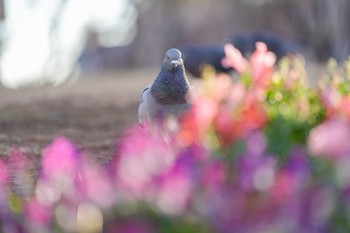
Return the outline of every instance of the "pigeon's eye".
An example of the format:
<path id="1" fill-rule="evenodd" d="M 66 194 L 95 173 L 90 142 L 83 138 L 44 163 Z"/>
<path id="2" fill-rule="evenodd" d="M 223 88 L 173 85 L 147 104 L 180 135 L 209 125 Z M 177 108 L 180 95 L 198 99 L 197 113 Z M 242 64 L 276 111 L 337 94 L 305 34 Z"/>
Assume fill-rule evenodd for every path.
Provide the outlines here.
<path id="1" fill-rule="evenodd" d="M 167 55 L 167 59 L 170 59 L 169 55 L 168 57 Z"/>

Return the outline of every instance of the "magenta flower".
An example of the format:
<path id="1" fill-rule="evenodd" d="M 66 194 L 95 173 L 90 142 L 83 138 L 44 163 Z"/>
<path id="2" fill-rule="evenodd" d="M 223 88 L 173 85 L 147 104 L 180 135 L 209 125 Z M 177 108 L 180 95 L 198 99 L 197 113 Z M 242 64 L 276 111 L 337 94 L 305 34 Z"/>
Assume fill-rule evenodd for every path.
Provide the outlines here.
<path id="1" fill-rule="evenodd" d="M 350 134 L 350 127 L 349 123 L 343 120 L 339 119 L 333 119 L 325 122 L 311 130 L 310 135 L 308 139 L 308 147 L 311 154 L 317 156 L 324 156 L 335 160 L 339 159 L 344 156 L 348 156 L 350 152 L 350 146 L 349 142 Z"/>
<path id="2" fill-rule="evenodd" d="M 201 182 L 205 188 L 206 188 L 210 191 L 215 192 L 219 189 L 223 187 L 223 186 L 227 180 L 228 173 L 227 175 L 228 170 L 226 165 L 224 161 L 222 160 L 216 159 L 218 160 L 209 160 L 207 164 L 203 165 L 203 167 L 201 171 Z"/>
<path id="3" fill-rule="evenodd" d="M 78 169 L 79 156 L 76 148 L 72 142 L 64 137 L 57 137 L 51 145 L 44 149 L 42 157 L 42 177 L 50 180 L 51 179 L 55 180 L 60 179 L 64 177 L 71 179 L 73 179 L 77 173 Z"/>

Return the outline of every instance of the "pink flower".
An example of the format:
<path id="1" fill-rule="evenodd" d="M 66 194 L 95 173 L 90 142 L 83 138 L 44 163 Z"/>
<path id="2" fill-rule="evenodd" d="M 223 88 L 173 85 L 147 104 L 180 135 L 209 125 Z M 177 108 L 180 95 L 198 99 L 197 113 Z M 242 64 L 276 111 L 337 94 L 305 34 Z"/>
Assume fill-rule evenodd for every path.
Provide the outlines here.
<path id="1" fill-rule="evenodd" d="M 325 106 L 326 108 L 327 113 L 327 117 L 331 118 L 331 117 L 335 116 L 338 111 L 339 108 L 342 103 L 342 97 L 340 93 L 336 90 L 331 88 L 327 88 L 327 89 L 321 91 L 320 96 L 321 100 Z"/>
<path id="2" fill-rule="evenodd" d="M 56 180 L 65 177 L 71 179 L 76 176 L 79 157 L 76 148 L 72 142 L 64 137 L 57 137 L 51 145 L 44 149 L 42 157 L 42 175 L 44 178 Z"/>
<path id="3" fill-rule="evenodd" d="M 31 199 L 27 201 L 25 209 L 26 216 L 33 222 L 41 226 L 43 225 L 47 225 L 51 222 L 53 213 L 53 211 L 50 206 L 46 206 L 35 199 Z"/>
<path id="4" fill-rule="evenodd" d="M 158 207 L 161 211 L 167 214 L 181 214 L 185 209 L 189 200 L 191 193 L 192 183 L 189 171 L 185 168 L 181 166 L 175 166 L 174 168 L 162 176 L 159 183 L 160 183 L 156 193 L 155 200 Z"/>
<path id="5" fill-rule="evenodd" d="M 226 56 L 227 57 L 223 58 L 221 62 L 224 67 L 230 67 L 234 68 L 237 72 L 241 74 L 245 72 L 246 71 L 248 66 L 248 62 L 243 56 L 240 51 L 231 44 L 226 44 L 224 47 L 225 52 Z"/>
<path id="6" fill-rule="evenodd" d="M 119 185 L 125 190 L 130 192 L 138 197 L 144 197 L 148 191 L 152 190 L 155 178 L 171 167 L 175 158 L 175 152 L 173 147 L 164 141 L 162 135 L 156 134 L 143 135 L 138 126 L 129 131 L 129 132 L 124 138 L 121 144 L 120 154 L 116 162 L 116 169 L 117 185 Z"/>
<path id="7" fill-rule="evenodd" d="M 294 197 L 296 190 L 295 190 L 297 183 L 297 181 L 293 175 L 288 172 L 282 171 L 276 177 L 276 179 L 272 189 L 271 194 L 276 202 L 282 202 L 289 201 Z"/>
<path id="8" fill-rule="evenodd" d="M 311 130 L 310 135 L 308 141 L 308 147 L 311 154 L 319 156 L 324 156 L 328 157 L 332 159 L 338 159 L 344 156 L 349 155 L 350 151 L 350 146 L 349 142 L 350 134 L 350 127 L 349 123 L 343 120 L 339 119 L 333 119 L 328 121 L 327 121 L 318 126 Z"/>
<path id="9" fill-rule="evenodd" d="M 80 191 L 82 195 L 90 201 L 91 200 L 100 206 L 105 208 L 110 207 L 114 203 L 116 195 L 114 189 L 113 191 L 114 186 L 113 186 L 111 181 L 103 169 L 102 169 L 93 163 L 88 161 L 84 161 L 82 165 L 81 173 L 79 177 L 81 189 Z"/>
<path id="10" fill-rule="evenodd" d="M 251 59 L 252 72 L 258 86 L 265 87 L 270 84 L 270 78 L 274 71 L 274 67 L 276 60 L 276 55 L 268 50 L 267 46 L 265 43 L 261 42 L 257 42 L 256 45 L 256 49 L 254 53 L 252 54 Z"/>

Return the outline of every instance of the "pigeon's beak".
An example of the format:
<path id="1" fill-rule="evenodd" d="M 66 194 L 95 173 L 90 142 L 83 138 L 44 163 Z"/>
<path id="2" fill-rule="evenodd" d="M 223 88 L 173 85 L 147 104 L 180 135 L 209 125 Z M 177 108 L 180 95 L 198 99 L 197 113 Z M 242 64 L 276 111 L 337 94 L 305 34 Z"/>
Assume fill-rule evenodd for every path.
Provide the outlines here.
<path id="1" fill-rule="evenodd" d="M 172 67 L 175 68 L 179 65 L 179 61 L 177 60 L 172 60 L 171 63 Z"/>

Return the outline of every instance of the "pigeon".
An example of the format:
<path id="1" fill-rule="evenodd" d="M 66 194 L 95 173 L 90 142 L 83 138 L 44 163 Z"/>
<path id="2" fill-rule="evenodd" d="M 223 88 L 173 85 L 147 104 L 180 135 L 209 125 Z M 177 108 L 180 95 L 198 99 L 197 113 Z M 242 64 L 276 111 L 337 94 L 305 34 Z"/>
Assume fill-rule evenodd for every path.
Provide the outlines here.
<path id="1" fill-rule="evenodd" d="M 153 84 L 148 85 L 141 93 L 138 111 L 139 123 L 142 128 L 146 124 L 160 123 L 169 117 L 178 119 L 188 111 L 191 106 L 187 99 L 187 96 L 191 88 L 190 84 L 186 76 L 181 53 L 178 49 L 172 48 L 167 51 L 164 58 L 161 69 Z"/>

